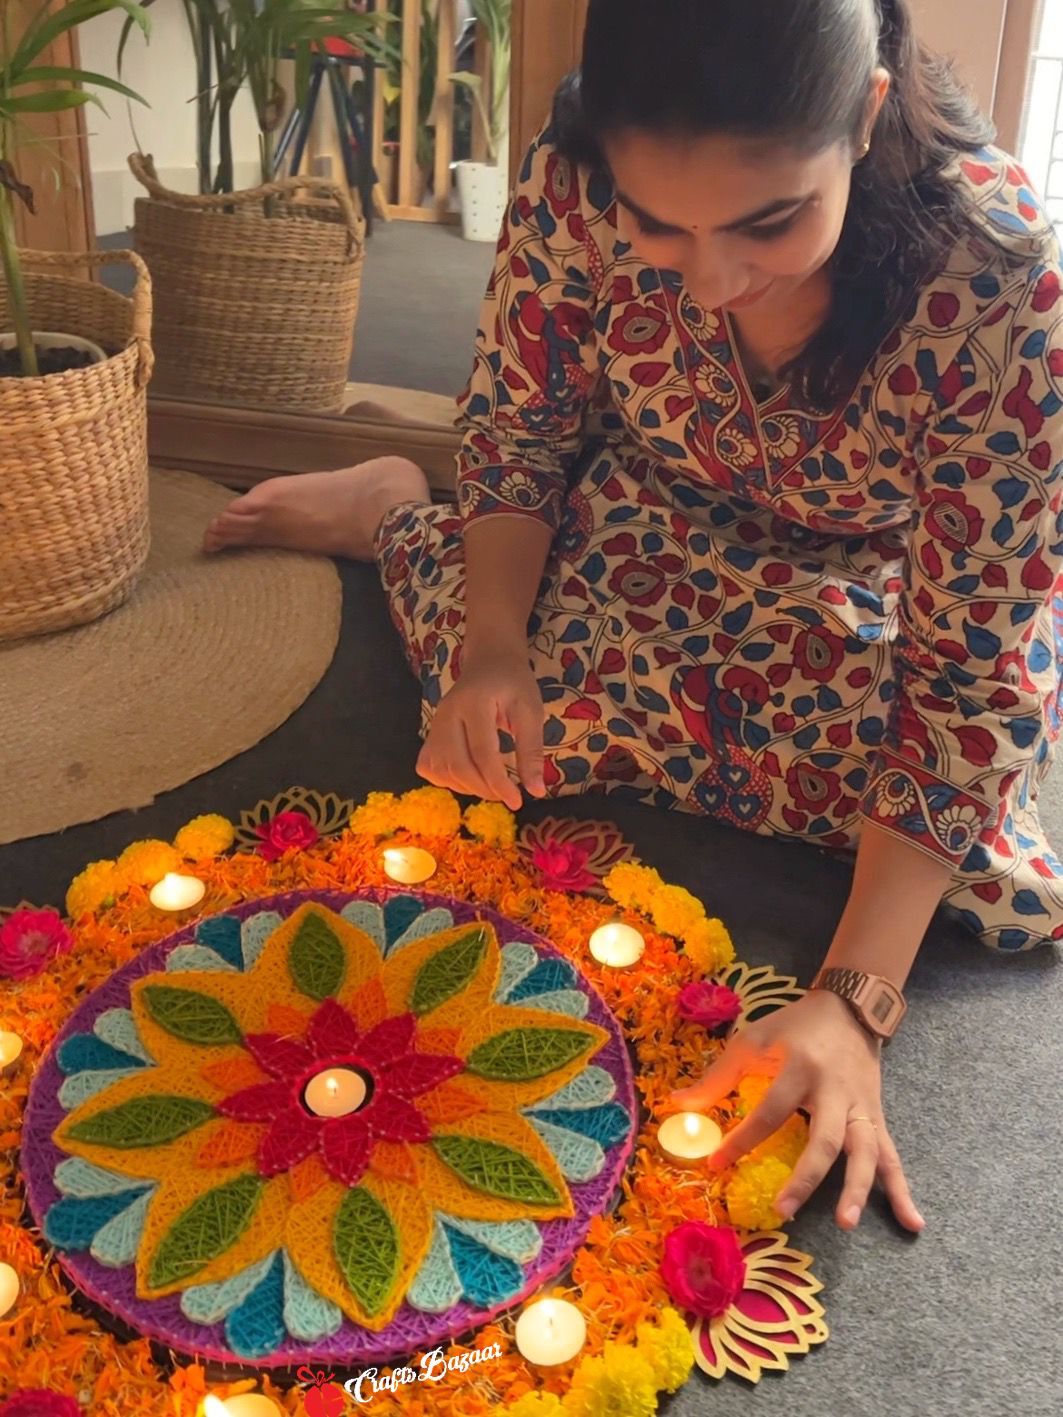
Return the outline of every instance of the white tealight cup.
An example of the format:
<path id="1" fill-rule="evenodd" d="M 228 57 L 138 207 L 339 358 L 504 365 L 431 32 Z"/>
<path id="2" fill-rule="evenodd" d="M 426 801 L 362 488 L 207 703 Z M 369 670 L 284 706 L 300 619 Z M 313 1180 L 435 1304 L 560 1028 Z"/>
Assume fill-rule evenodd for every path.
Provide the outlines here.
<path id="1" fill-rule="evenodd" d="M 434 857 L 426 850 L 416 847 L 391 847 L 383 851 L 383 868 L 386 875 L 395 882 L 406 885 L 422 884 L 433 876 L 437 869 L 437 863 Z"/>
<path id="2" fill-rule="evenodd" d="M 723 1143 L 723 1132 L 714 1120 L 702 1114 L 688 1111 L 678 1113 L 666 1119 L 658 1130 L 657 1137 L 661 1150 L 671 1163 L 681 1166 L 691 1166 L 696 1165 L 716 1152 Z"/>
<path id="3" fill-rule="evenodd" d="M 579 1309 L 565 1300 L 545 1299 L 529 1305 L 517 1320 L 515 1334 L 518 1350 L 527 1361 L 537 1366 L 555 1366 L 569 1361 L 577 1355 L 585 1344 L 587 1331 L 585 1318 Z"/>
<path id="4" fill-rule="evenodd" d="M 169 873 L 149 891 L 149 899 L 152 905 L 160 910 L 168 912 L 179 912 L 188 910 L 200 903 L 206 892 L 206 887 L 203 881 L 195 877 L 174 873 Z"/>
<path id="5" fill-rule="evenodd" d="M 364 1078 L 357 1070 L 344 1067 L 338 1067 L 322 1072 L 311 1078 L 304 1089 L 303 1100 L 308 1110 L 318 1117 L 331 1118 L 346 1116 L 356 1112 L 365 1102 L 368 1091 Z"/>
<path id="6" fill-rule="evenodd" d="M 645 950 L 645 939 L 637 929 L 621 922 L 612 922 L 597 928 L 590 937 L 589 948 L 592 955 L 599 963 L 617 969 L 629 968 L 640 961 Z"/>
<path id="7" fill-rule="evenodd" d="M 8 1031 L 0 1031 L 0 1076 L 9 1075 L 15 1071 L 23 1051 L 23 1044 L 21 1038 L 16 1033 Z"/>
<path id="8" fill-rule="evenodd" d="M 281 1417 L 281 1410 L 273 1400 L 264 1394 L 254 1393 L 247 1393 L 229 1397 L 223 1401 L 210 1394 L 203 1402 L 203 1417 Z"/>
<path id="9" fill-rule="evenodd" d="M 0 1320 L 4 1319 L 14 1307 L 19 1296 L 20 1286 L 18 1275 L 14 1268 L 6 1263 L 0 1263 Z"/>

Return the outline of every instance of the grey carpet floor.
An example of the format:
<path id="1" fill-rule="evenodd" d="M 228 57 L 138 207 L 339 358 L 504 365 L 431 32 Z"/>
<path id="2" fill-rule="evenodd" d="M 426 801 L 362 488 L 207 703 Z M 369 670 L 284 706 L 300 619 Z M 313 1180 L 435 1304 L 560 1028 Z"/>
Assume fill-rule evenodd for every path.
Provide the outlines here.
<path id="1" fill-rule="evenodd" d="M 670 1417 L 759 1413 L 790 1417 L 1044 1417 L 1063 1412 L 1059 1204 L 1063 1125 L 1058 1099 L 1063 1052 L 1063 970 L 1054 951 L 1001 959 L 939 921 L 923 950 L 911 981 L 909 1018 L 885 1056 L 886 1109 L 928 1229 L 914 1241 L 899 1231 L 878 1199 L 854 1234 L 841 1233 L 831 1219 L 839 1179 L 834 1175 L 789 1228 L 794 1243 L 814 1256 L 833 1337 L 824 1347 L 753 1389 L 736 1381 L 714 1384 L 698 1376 L 664 1407 Z M 0 849 L 0 900 L 61 901 L 69 877 L 87 861 L 114 854 L 136 836 L 171 836 L 187 818 L 210 809 L 233 814 L 296 783 L 360 798 L 372 789 L 402 790 L 416 783 L 417 699 L 371 567 L 344 567 L 345 627 L 335 662 L 307 703 L 266 742 L 142 810 Z M 700 894 L 731 925 L 741 958 L 808 979 L 825 949 L 845 896 L 848 870 L 841 861 L 811 848 L 753 838 L 694 819 L 589 798 L 564 802 L 565 812 L 615 820 L 645 860 Z"/>

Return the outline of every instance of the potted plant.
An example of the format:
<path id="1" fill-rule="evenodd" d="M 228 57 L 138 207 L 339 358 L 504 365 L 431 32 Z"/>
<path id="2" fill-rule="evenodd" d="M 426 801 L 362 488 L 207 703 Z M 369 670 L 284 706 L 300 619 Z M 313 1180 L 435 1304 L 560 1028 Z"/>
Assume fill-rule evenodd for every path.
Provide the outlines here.
<path id="1" fill-rule="evenodd" d="M 481 32 L 490 42 L 490 72 L 486 86 L 479 75 L 464 71 L 451 74 L 451 80 L 469 88 L 479 110 L 485 134 L 488 162 L 464 161 L 455 164 L 462 213 L 463 231 L 467 240 L 497 241 L 507 198 L 507 176 L 505 167 L 499 161 L 504 138 L 509 97 L 511 51 L 511 0 L 470 0 L 470 7 Z"/>
<path id="2" fill-rule="evenodd" d="M 56 113 L 99 101 L 93 89 L 112 90 L 135 100 L 138 96 L 112 78 L 49 63 L 49 48 L 85 21 L 120 8 L 147 34 L 149 17 L 135 0 L 66 0 L 61 5 L 28 6 L 25 24 L 15 25 L 10 5 L 0 4 L 0 311 L 0 523 L 0 641 L 51 631 L 93 620 L 127 598 L 146 560 L 148 549 L 146 386 L 152 370 L 150 283 L 142 263 L 130 252 L 75 255 L 20 251 L 16 239 L 16 202 L 33 211 L 35 194 L 19 174 L 18 152 L 25 141 L 42 142 L 23 127 L 27 115 Z M 84 278 L 84 267 L 122 259 L 134 264 L 140 277 L 132 300 Z"/>
<path id="3" fill-rule="evenodd" d="M 364 255 L 364 224 L 345 185 L 314 178 L 273 178 L 274 152 L 287 101 L 280 79 L 282 61 L 294 58 L 294 103 L 305 106 L 314 47 L 326 38 L 345 40 L 376 56 L 391 52 L 382 34 L 390 16 L 319 4 L 317 0 L 183 0 L 197 66 L 199 195 L 172 192 L 160 184 L 149 154 L 133 153 L 128 162 L 148 194 L 135 202 L 134 242 L 152 272 L 155 289 L 156 388 L 164 394 L 203 401 L 241 402 L 285 409 L 329 412 L 342 408 L 353 341 Z M 231 117 L 236 97 L 247 88 L 258 120 L 261 186 L 236 192 Z"/>

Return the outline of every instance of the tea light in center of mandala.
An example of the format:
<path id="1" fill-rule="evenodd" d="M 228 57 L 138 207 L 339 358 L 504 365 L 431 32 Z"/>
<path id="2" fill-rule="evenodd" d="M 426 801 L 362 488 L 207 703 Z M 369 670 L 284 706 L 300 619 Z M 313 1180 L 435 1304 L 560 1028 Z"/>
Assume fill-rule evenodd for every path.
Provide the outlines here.
<path id="1" fill-rule="evenodd" d="M 365 1104 L 368 1094 L 368 1087 L 362 1074 L 353 1068 L 335 1067 L 317 1074 L 306 1084 L 303 1094 L 304 1103 L 308 1111 L 320 1118 L 333 1118 L 347 1116 L 357 1111 Z"/>
<path id="2" fill-rule="evenodd" d="M 386 875 L 392 880 L 405 885 L 419 885 L 430 879 L 436 873 L 437 863 L 434 857 L 426 850 L 416 847 L 394 847 L 383 850 L 383 868 Z"/>

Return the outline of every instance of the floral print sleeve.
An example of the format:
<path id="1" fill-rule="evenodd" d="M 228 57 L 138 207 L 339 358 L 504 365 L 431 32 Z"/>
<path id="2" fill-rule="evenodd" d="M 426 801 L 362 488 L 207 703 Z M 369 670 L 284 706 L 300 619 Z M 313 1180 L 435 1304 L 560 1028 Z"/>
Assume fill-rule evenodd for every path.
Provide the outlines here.
<path id="1" fill-rule="evenodd" d="M 914 516 L 895 653 L 895 692 L 887 731 L 863 803 L 864 816 L 943 860 L 960 865 L 978 838 L 992 842 L 1006 815 L 1008 790 L 1028 766 L 1058 686 L 1049 603 L 1063 566 L 1063 302 L 1059 264 L 1052 258 L 1022 272 L 968 333 L 955 359 L 941 372 L 916 471 Z"/>
<path id="2" fill-rule="evenodd" d="M 458 466 L 459 507 L 464 521 L 500 514 L 531 516 L 557 530 L 568 483 L 568 467 L 580 448 L 589 396 L 600 378 L 593 315 L 605 265 L 597 241 L 612 243 L 616 232 L 601 220 L 613 202 L 607 181 L 578 171 L 554 151 L 546 133 L 530 149 L 508 210 L 478 330 L 473 374 L 462 398 L 464 439 Z"/>

